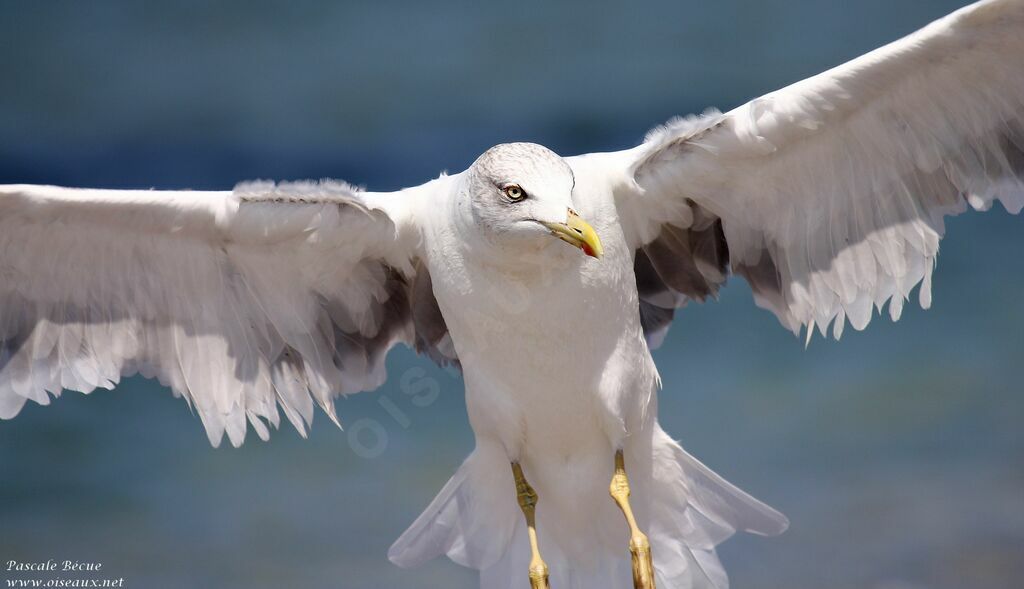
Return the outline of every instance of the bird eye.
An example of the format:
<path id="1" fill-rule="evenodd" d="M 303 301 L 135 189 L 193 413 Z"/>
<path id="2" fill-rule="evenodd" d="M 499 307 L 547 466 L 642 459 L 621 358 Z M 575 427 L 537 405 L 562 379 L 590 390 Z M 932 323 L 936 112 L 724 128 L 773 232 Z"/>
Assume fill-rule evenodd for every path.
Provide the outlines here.
<path id="1" fill-rule="evenodd" d="M 513 202 L 522 200 L 526 198 L 526 194 L 524 190 L 518 185 L 514 184 L 506 186 L 503 190 L 505 195 Z"/>

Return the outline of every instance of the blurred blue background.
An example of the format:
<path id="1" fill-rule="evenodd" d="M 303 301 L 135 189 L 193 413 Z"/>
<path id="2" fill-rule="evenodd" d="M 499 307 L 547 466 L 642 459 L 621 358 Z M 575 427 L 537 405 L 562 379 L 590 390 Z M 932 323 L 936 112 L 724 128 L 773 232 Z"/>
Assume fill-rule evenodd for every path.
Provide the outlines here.
<path id="1" fill-rule="evenodd" d="M 869 0 L 858 2 L 658 1 L 609 4 L 531 0 L 512 3 L 268 1 L 90 2 L 0 1 L 0 181 L 111 187 L 228 188 L 240 179 L 334 177 L 381 190 L 417 184 L 445 169 L 459 171 L 495 142 L 539 141 L 564 154 L 629 147 L 671 115 L 732 106 L 870 50 L 956 8 L 961 2 Z M 738 485 L 790 515 L 792 529 L 780 538 L 737 537 L 719 551 L 736 588 L 838 589 L 1015 588 L 1024 585 L 1024 396 L 1021 383 L 1024 322 L 1021 221 L 1001 211 L 952 219 L 939 263 L 932 311 L 908 308 L 899 324 L 877 319 L 864 334 L 849 330 L 841 343 L 814 340 L 809 349 L 753 305 L 746 285 L 735 279 L 718 302 L 684 309 L 657 355 L 664 376 L 660 420 L 690 451 Z M 407 572 L 387 563 L 386 549 L 434 495 L 472 447 L 460 380 L 404 349 L 388 358 L 392 375 L 414 368 L 434 376 L 443 390 L 437 401 L 422 408 L 400 392 L 395 377 L 379 391 L 338 401 L 342 421 L 360 426 L 339 432 L 320 414 L 308 441 L 286 427 L 265 444 L 251 438 L 243 449 L 210 448 L 197 417 L 159 385 L 135 378 L 111 392 L 67 393 L 48 408 L 30 404 L 15 421 L 0 423 L 0 560 L 93 559 L 129 587 L 316 588 L 475 587 L 475 574 L 443 560 Z"/>

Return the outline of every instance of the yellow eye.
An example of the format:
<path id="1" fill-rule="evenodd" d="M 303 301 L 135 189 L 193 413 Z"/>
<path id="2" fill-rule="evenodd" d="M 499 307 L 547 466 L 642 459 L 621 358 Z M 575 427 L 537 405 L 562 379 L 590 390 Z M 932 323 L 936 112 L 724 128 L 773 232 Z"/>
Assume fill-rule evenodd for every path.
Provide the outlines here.
<path id="1" fill-rule="evenodd" d="M 524 190 L 518 185 L 513 184 L 505 187 L 504 190 L 505 195 L 512 201 L 519 201 L 525 198 L 526 194 Z"/>

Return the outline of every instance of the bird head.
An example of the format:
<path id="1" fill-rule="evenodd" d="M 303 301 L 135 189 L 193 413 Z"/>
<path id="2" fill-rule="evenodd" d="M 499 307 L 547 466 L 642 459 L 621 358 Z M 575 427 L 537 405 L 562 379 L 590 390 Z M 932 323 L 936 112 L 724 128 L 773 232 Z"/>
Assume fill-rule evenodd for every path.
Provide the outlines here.
<path id="1" fill-rule="evenodd" d="M 533 249 L 546 248 L 556 239 L 578 248 L 589 257 L 600 258 L 603 251 L 597 232 L 573 209 L 572 194 L 575 183 L 573 172 L 564 159 L 545 147 L 530 143 L 510 143 L 495 146 L 483 153 L 466 172 L 466 203 L 472 224 L 489 241 L 503 249 Z"/>

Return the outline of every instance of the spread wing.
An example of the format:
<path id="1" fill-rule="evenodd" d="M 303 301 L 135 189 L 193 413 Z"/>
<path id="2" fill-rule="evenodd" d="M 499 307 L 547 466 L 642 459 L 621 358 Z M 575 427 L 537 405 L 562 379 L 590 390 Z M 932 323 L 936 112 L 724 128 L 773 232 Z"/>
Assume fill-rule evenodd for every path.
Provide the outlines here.
<path id="1" fill-rule="evenodd" d="M 196 409 L 214 446 L 226 432 L 233 445 L 241 445 L 249 423 L 263 440 L 279 423 L 278 405 L 302 435 L 312 420 L 314 400 L 334 419 L 332 396 L 375 388 L 384 381 L 384 355 L 396 342 L 405 342 L 441 361 L 456 361 L 426 273 L 416 259 L 416 240 L 393 221 L 409 208 L 407 193 L 363 194 L 340 182 L 290 184 L 249 183 L 226 192 L 90 190 L 39 186 L 0 186 L 0 418 L 13 418 L 28 399 L 44 405 L 66 388 L 87 393 L 98 387 L 113 388 L 122 376 L 138 373 L 157 379 Z"/>
<path id="2" fill-rule="evenodd" d="M 675 121 L 650 133 L 641 147 L 614 155 L 629 172 L 616 190 L 616 203 L 628 238 L 637 250 L 636 271 L 649 336 L 666 328 L 674 306 L 714 293 L 730 269 L 750 282 L 757 304 L 773 311 L 785 326 L 797 333 L 805 325 L 825 332 L 830 323 L 838 338 L 846 321 L 861 330 L 888 300 L 888 312 L 895 321 L 914 286 L 920 283 L 921 306 L 930 306 L 930 281 L 944 227 L 943 217 L 972 209 L 987 210 L 996 199 L 1015 214 L 1024 204 L 1024 4 L 1021 0 L 988 0 L 967 7 L 907 37 L 839 67 L 754 100 L 726 114 L 712 113 Z"/>

